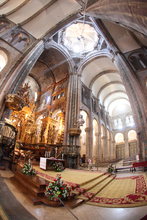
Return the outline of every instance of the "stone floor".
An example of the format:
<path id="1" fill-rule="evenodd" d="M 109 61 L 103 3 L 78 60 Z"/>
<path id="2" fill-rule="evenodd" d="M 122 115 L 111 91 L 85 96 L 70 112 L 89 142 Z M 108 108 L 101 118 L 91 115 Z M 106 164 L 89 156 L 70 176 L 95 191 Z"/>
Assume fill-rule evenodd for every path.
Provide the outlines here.
<path id="1" fill-rule="evenodd" d="M 50 207 L 44 205 L 40 205 L 34 206 L 27 198 L 27 196 L 21 193 L 18 188 L 17 188 L 10 182 L 9 177 L 13 176 L 13 174 L 11 171 L 7 170 L 4 171 L 0 170 L 0 175 L 4 177 L 5 177 L 5 181 L 7 185 L 10 190 L 15 196 L 18 201 L 34 216 L 39 220 L 49 220 L 47 219 L 54 220 L 72 220 L 76 219 L 81 220 L 139 220 L 146 215 L 147 215 L 147 206 L 138 207 L 132 208 L 106 208 L 88 205 L 85 204 L 78 207 L 74 209 L 70 210 L 65 207 L 60 207 L 56 208 Z M 123 173 L 118 175 L 121 176 L 135 175 L 138 173 L 132 174 Z"/>

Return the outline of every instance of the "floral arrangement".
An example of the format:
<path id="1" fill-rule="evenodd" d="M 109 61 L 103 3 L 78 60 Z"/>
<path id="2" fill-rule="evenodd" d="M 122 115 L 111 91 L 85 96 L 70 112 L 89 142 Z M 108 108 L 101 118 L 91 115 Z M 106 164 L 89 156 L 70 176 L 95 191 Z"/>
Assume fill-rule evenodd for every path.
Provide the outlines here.
<path id="1" fill-rule="evenodd" d="M 25 163 L 22 169 L 22 173 L 26 175 L 36 175 L 36 172 L 34 168 L 33 170 L 33 168 L 30 161 L 27 163 Z"/>
<path id="2" fill-rule="evenodd" d="M 64 167 L 62 163 L 60 162 L 54 162 L 52 166 L 53 166 L 53 167 L 56 172 L 60 172 L 64 170 Z"/>
<path id="3" fill-rule="evenodd" d="M 71 188 L 65 184 L 64 183 L 62 180 L 60 175 L 57 175 L 56 179 L 54 179 L 54 182 L 50 182 L 46 188 L 45 194 L 49 199 L 50 200 L 56 201 L 61 200 L 67 199 L 70 195 Z"/>
<path id="4" fill-rule="evenodd" d="M 115 169 L 111 163 L 110 166 L 108 168 L 108 172 L 111 173 L 115 172 Z"/>

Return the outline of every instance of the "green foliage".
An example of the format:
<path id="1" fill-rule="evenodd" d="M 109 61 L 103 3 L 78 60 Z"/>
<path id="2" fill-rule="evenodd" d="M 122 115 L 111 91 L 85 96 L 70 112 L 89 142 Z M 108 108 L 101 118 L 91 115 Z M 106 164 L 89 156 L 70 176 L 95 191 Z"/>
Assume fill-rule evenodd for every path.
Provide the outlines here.
<path id="1" fill-rule="evenodd" d="M 109 173 L 113 173 L 115 170 L 115 169 L 112 164 L 108 167 L 108 171 Z"/>
<path id="2" fill-rule="evenodd" d="M 62 163 L 60 162 L 54 162 L 53 165 L 53 167 L 56 172 L 60 172 L 64 170 L 64 167 Z"/>
<path id="3" fill-rule="evenodd" d="M 26 175 L 36 175 L 36 172 L 33 168 L 31 164 L 32 163 L 25 163 L 23 168 L 22 169 L 22 173 Z"/>
<path id="4" fill-rule="evenodd" d="M 60 199 L 62 200 L 67 199 L 70 195 L 71 188 L 66 184 L 65 185 L 61 179 L 61 176 L 59 175 L 58 174 L 55 180 L 54 178 L 54 182 L 50 182 L 46 188 L 45 194 L 50 200 L 57 201 Z"/>

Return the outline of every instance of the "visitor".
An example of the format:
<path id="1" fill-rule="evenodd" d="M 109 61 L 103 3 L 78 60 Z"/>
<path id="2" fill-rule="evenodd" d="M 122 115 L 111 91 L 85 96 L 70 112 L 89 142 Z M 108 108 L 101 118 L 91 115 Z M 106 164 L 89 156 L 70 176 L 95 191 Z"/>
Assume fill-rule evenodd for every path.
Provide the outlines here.
<path id="1" fill-rule="evenodd" d="M 83 156 L 82 155 L 81 160 L 82 164 L 85 164 L 86 160 L 86 155 L 84 153 Z"/>
<path id="2" fill-rule="evenodd" d="M 92 161 L 89 157 L 88 162 L 88 169 L 89 171 L 92 170 Z"/>

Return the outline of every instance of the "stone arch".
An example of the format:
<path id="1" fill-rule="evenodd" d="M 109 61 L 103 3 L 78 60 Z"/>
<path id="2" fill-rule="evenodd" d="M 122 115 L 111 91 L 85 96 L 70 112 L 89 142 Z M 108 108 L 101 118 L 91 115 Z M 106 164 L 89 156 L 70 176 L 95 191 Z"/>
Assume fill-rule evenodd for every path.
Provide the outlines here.
<path id="1" fill-rule="evenodd" d="M 135 0 L 130 0 L 129 2 L 126 0 L 122 1 L 114 0 L 111 1 L 111 5 L 109 0 L 108 0 L 101 2 L 97 1 L 88 8 L 87 9 L 87 14 L 97 18 L 102 19 L 108 20 L 124 26 L 132 30 L 132 29 L 144 34 L 145 35 L 147 35 L 146 26 L 146 14 L 143 15 L 142 11 L 144 11 L 145 4 L 144 0 L 139 0 L 133 1 Z"/>
<path id="2" fill-rule="evenodd" d="M 128 141 L 132 141 L 137 140 L 137 134 L 135 130 L 129 130 L 128 133 Z"/>
<path id="3" fill-rule="evenodd" d="M 67 49 L 53 41 L 50 42 L 45 44 L 45 49 L 52 49 L 50 48 L 57 50 L 59 52 L 66 58 L 65 61 L 66 63 L 68 60 L 69 68 L 69 72 L 72 73 L 75 65 L 71 56 Z"/>
<path id="4" fill-rule="evenodd" d="M 87 140 L 88 138 L 88 134 L 86 129 L 88 128 L 89 124 L 89 118 L 88 113 L 84 110 L 80 110 L 80 115 L 82 115 L 85 122 L 82 126 L 80 126 L 81 131 L 80 138 L 80 144 L 81 148 L 80 152 L 81 156 L 86 155 L 87 155 L 88 151 L 87 153 L 88 150 L 87 147 L 88 149 L 88 144 Z"/>
<path id="5" fill-rule="evenodd" d="M 81 75 L 83 70 L 87 64 L 91 62 L 97 58 L 101 58 L 106 57 L 111 59 L 111 60 L 113 59 L 113 55 L 110 53 L 108 52 L 110 51 L 104 52 L 106 51 L 96 51 L 98 52 L 94 52 L 94 53 L 89 55 L 83 59 L 83 60 L 80 64 L 77 70 L 78 74 Z"/>
<path id="6" fill-rule="evenodd" d="M 8 56 L 4 49 L 2 48 L 0 48 L 0 72 L 4 69 L 8 62 Z"/>
<path id="7" fill-rule="evenodd" d="M 116 144 L 124 143 L 124 137 L 123 133 L 116 133 L 115 138 L 115 140 Z"/>

